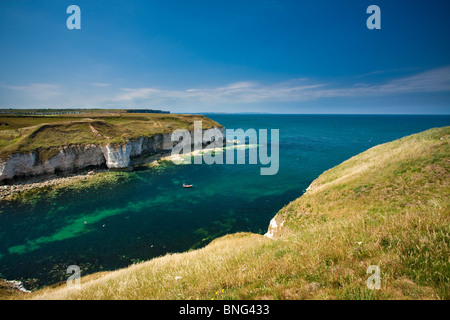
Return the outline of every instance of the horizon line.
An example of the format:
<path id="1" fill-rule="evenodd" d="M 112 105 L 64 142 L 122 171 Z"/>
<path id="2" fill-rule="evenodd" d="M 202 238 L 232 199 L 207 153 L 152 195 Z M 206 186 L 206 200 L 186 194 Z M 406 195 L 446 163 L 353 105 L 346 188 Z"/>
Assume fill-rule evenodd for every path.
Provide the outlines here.
<path id="1" fill-rule="evenodd" d="M 198 112 L 172 112 L 166 108 L 166 111 L 168 111 L 172 114 L 195 114 L 199 115 L 203 114 L 242 115 L 365 115 L 369 116 L 374 115 L 401 115 L 408 116 L 406 115 L 423 116 L 450 116 L 450 113 L 299 113 L 293 112 L 283 113 L 261 112 L 219 112 L 210 111 Z M 121 108 L 74 108 L 70 107 L 56 108 L 44 108 L 46 107 L 38 108 L 28 108 L 0 108 L 0 111 L 17 110 L 23 110 L 21 111 L 30 110 L 152 110 L 159 111 L 162 109 L 142 108 L 133 108 L 129 107 Z"/>

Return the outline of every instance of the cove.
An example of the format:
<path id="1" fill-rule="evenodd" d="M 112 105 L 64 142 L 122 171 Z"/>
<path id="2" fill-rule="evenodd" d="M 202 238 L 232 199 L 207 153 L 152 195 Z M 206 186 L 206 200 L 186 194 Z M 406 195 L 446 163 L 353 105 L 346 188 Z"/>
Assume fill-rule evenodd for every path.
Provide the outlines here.
<path id="1" fill-rule="evenodd" d="M 284 206 L 301 195 L 313 180 L 324 171 L 373 146 L 434 127 L 450 125 L 450 116 L 368 116 L 346 115 L 222 115 L 212 114 L 207 116 L 228 128 L 279 129 L 279 171 L 274 175 L 260 175 L 260 167 L 251 164 L 185 165 L 164 164 L 160 168 L 121 173 L 120 177 L 114 181 L 78 189 L 65 188 L 56 192 L 44 191 L 27 203 L 9 202 L 0 202 L 0 278 L 23 281 L 25 289 L 33 289 L 67 280 L 67 267 L 74 264 L 80 267 L 82 276 L 99 271 L 113 270 L 173 252 L 180 252 L 205 246 L 215 238 L 234 232 L 252 232 L 264 234 L 273 216 Z M 183 188 L 182 183 L 195 185 L 190 189 Z"/>

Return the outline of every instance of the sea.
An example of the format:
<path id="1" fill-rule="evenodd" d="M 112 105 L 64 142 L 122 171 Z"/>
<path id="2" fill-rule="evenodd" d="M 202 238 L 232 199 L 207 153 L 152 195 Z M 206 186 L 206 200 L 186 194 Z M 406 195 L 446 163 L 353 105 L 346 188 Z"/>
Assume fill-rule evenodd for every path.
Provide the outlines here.
<path id="1" fill-rule="evenodd" d="M 43 191 L 24 202 L 0 201 L 0 278 L 22 281 L 26 289 L 32 290 L 67 280 L 72 273 L 67 273 L 69 266 L 77 266 L 82 276 L 95 272 L 114 270 L 171 253 L 183 252 L 205 246 L 213 240 L 227 234 L 239 232 L 265 233 L 271 220 L 280 209 L 303 194 L 311 182 L 322 173 L 349 158 L 374 146 L 435 127 L 450 126 L 450 115 L 284 115 L 262 114 L 204 114 L 229 129 L 256 129 L 266 129 L 268 133 L 267 147 L 271 157 L 278 156 L 279 162 L 276 174 L 262 175 L 260 170 L 268 164 L 257 163 L 231 164 L 175 164 L 164 162 L 161 166 L 153 168 L 142 167 L 130 172 L 123 172 L 118 179 L 84 187 L 61 189 L 57 192 Z M 278 129 L 278 141 L 272 141 L 270 133 Z M 245 149 L 246 155 L 254 148 L 261 148 L 260 144 Z M 191 184 L 193 188 L 183 188 L 183 184 Z M 276 143 L 278 152 L 271 146 Z"/>

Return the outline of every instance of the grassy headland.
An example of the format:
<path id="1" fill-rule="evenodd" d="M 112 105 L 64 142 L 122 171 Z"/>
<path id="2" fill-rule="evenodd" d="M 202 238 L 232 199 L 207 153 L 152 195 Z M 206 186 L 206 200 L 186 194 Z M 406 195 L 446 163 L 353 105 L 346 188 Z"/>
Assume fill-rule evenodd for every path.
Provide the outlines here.
<path id="1" fill-rule="evenodd" d="M 202 121 L 203 128 L 222 127 L 218 123 L 202 115 L 142 113 L 127 113 L 119 111 L 115 112 L 110 110 L 106 112 L 97 112 L 50 115 L 8 114 L 2 114 L 0 118 L 0 159 L 7 159 L 11 154 L 16 153 L 22 154 L 38 150 L 40 159 L 44 160 L 54 155 L 56 148 L 64 145 L 109 144 L 117 144 L 143 137 L 147 137 L 157 134 L 165 134 L 170 133 L 176 129 L 182 129 L 193 130 L 194 121 Z"/>
<path id="2" fill-rule="evenodd" d="M 217 239 L 204 248 L 184 253 L 171 254 L 115 271 L 83 276 L 81 290 L 70 289 L 64 284 L 21 295 L 17 298 L 48 299 L 440 299 L 450 299 L 450 212 L 449 207 L 450 127 L 433 129 L 372 148 L 325 172 L 315 180 L 304 195 L 282 208 L 275 217 L 278 227 L 273 230 L 273 239 L 256 234 L 246 233 L 233 234 Z M 381 290 L 369 290 L 366 284 L 368 278 L 367 269 L 370 265 L 380 266 L 381 274 Z"/>

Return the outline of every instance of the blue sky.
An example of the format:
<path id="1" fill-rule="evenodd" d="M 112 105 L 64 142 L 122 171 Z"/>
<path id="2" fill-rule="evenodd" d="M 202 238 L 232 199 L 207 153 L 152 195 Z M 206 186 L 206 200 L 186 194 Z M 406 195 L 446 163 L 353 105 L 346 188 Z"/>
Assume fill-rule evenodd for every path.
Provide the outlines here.
<path id="1" fill-rule="evenodd" d="M 298 113 L 341 113 L 450 114 L 450 2 L 437 0 L 404 1 L 396 0 L 330 0 L 280 1 L 250 0 L 168 1 L 26 0 L 1 0 L 0 5 L 0 108 L 120 108 L 124 107 L 165 109 L 175 112 L 243 112 Z M 374 4 L 381 8 L 381 30 L 370 30 L 366 27 L 367 7 Z M 81 30 L 68 30 L 66 8 L 73 3 L 81 8 Z"/>

